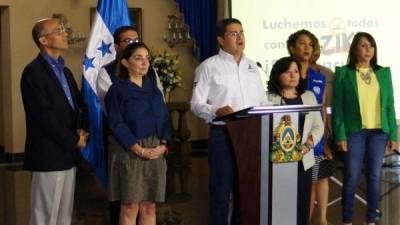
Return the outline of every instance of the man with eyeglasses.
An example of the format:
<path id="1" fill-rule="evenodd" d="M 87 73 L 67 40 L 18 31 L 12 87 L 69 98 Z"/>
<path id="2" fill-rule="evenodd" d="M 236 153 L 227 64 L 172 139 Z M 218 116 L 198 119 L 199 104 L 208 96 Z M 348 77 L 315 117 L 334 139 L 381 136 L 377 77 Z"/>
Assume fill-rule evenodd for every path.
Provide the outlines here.
<path id="1" fill-rule="evenodd" d="M 119 58 L 125 48 L 130 44 L 135 42 L 139 42 L 138 34 L 135 29 L 131 26 L 123 26 L 116 29 L 113 35 L 114 42 L 114 46 L 116 53 L 116 59 L 102 68 L 99 73 L 96 84 L 97 93 L 102 102 L 104 107 L 104 97 L 112 83 L 116 81 L 119 68 L 118 67 L 119 62 Z"/>
<path id="2" fill-rule="evenodd" d="M 111 62 L 103 67 L 100 71 L 96 82 L 96 86 L 97 94 L 101 100 L 104 109 L 104 97 L 112 83 L 118 79 L 119 68 L 118 68 L 120 56 L 125 49 L 128 45 L 139 41 L 139 37 L 137 31 L 131 26 L 122 26 L 117 28 L 113 34 L 114 43 L 114 47 L 116 51 L 116 59 Z M 162 86 L 160 81 L 154 69 L 149 69 L 149 73 L 155 73 L 158 87 L 162 90 Z"/>
<path id="3" fill-rule="evenodd" d="M 80 93 L 71 71 L 65 65 L 61 55 L 68 47 L 67 34 L 58 21 L 53 19 L 44 19 L 36 22 L 32 30 L 32 38 L 40 50 L 39 55 L 30 63 L 24 69 L 21 80 L 21 91 L 25 112 L 27 133 L 26 138 L 24 160 L 24 168 L 32 172 L 31 189 L 30 225 L 70 225 L 72 216 L 75 185 L 76 168 L 79 157 L 79 150 L 85 147 L 88 135 L 86 131 L 88 126 L 87 113 L 84 107 Z"/>
<path id="4" fill-rule="evenodd" d="M 270 105 L 267 99 L 257 67 L 256 63 L 245 57 L 243 53 L 245 46 L 245 38 L 240 20 L 229 18 L 218 22 L 216 27 L 217 39 L 220 49 L 218 54 L 207 59 L 196 68 L 192 98 L 191 99 L 191 109 L 195 115 L 205 120 L 210 126 L 208 144 L 209 180 L 209 190 L 210 196 L 209 215 L 210 225 L 228 225 L 229 219 L 233 225 L 240 224 L 239 211 L 239 200 L 238 193 L 236 164 L 232 145 L 224 122 L 213 122 L 214 118 L 223 116 L 248 107 Z M 230 206 L 230 202 L 234 202 L 230 219 L 228 218 Z"/>
<path id="5" fill-rule="evenodd" d="M 104 110 L 104 98 L 113 82 L 115 82 L 118 78 L 120 57 L 125 49 L 128 45 L 139 41 L 138 32 L 131 26 L 122 26 L 117 28 L 113 34 L 114 44 L 116 52 L 116 59 L 102 68 L 99 73 L 96 83 L 97 94 L 101 100 Z M 119 151 L 124 151 L 117 141 L 112 136 L 109 131 L 107 118 L 105 114 L 104 119 L 104 141 L 108 159 L 108 176 L 109 186 L 108 188 L 110 216 L 110 224 L 114 225 L 118 225 L 119 223 L 120 205 L 118 179 L 119 174 L 116 166 L 116 156 Z M 162 85 L 156 72 L 153 68 L 149 68 L 147 76 L 156 77 L 157 85 L 162 93 Z"/>

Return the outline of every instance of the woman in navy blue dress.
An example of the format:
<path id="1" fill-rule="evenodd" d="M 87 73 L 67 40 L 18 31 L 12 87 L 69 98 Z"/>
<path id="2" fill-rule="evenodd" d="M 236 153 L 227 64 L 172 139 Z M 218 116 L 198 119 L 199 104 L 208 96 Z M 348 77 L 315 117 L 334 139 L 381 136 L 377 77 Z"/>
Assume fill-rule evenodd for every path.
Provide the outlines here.
<path id="1" fill-rule="evenodd" d="M 106 107 L 108 111 L 111 133 L 126 151 L 119 153 L 117 162 L 120 198 L 121 202 L 120 225 L 135 224 L 139 214 L 139 224 L 156 224 L 155 203 L 164 201 L 165 197 L 166 175 L 166 164 L 164 154 L 167 150 L 166 144 L 170 137 L 170 124 L 168 112 L 163 96 L 157 86 L 155 77 L 147 75 L 149 67 L 149 49 L 144 43 L 133 43 L 126 48 L 122 55 L 119 80 L 111 86 L 105 98 Z"/>

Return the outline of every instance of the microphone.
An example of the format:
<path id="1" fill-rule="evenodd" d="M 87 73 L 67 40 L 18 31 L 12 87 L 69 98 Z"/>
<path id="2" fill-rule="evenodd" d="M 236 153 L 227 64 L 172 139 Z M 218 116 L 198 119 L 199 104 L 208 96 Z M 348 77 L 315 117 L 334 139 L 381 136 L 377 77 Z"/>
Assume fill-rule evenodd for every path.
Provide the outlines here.
<path id="1" fill-rule="evenodd" d="M 267 78 L 269 81 L 267 83 L 268 86 L 269 84 L 273 86 L 276 90 L 279 90 L 280 89 L 276 83 L 274 82 L 272 81 L 274 80 L 270 80 L 270 76 L 264 68 L 263 68 L 261 63 L 260 62 L 256 62 L 256 65 L 264 72 L 267 77 Z"/>
<path id="2" fill-rule="evenodd" d="M 268 77 L 268 74 L 266 70 L 265 71 L 260 62 L 256 62 L 256 64 Z"/>

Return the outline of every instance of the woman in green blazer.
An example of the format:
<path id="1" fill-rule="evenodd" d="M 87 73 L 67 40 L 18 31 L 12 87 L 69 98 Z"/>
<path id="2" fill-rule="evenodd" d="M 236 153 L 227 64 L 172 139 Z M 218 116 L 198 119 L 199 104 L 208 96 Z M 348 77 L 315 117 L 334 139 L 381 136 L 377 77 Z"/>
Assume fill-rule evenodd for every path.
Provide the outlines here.
<path id="1" fill-rule="evenodd" d="M 386 146 L 394 151 L 397 146 L 397 128 L 394 105 L 393 91 L 390 68 L 382 67 L 377 64 L 377 49 L 375 40 L 369 33 L 361 32 L 355 35 L 351 44 L 348 59 L 348 64 L 342 67 L 337 67 L 335 71 L 333 90 L 333 123 L 335 138 L 339 149 L 344 151 L 344 165 L 345 169 L 342 193 L 342 219 L 344 225 L 351 224 L 355 192 L 364 162 L 367 181 L 367 225 L 374 225 L 378 215 L 380 176 L 384 154 Z"/>

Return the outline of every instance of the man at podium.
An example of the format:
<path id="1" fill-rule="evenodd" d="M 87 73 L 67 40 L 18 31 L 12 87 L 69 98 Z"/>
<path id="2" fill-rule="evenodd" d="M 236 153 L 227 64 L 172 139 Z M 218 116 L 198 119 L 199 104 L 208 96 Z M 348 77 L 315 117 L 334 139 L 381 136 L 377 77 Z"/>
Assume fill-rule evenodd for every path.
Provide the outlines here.
<path id="1" fill-rule="evenodd" d="M 191 103 L 191 109 L 194 114 L 203 119 L 210 124 L 208 144 L 209 184 L 209 191 L 210 195 L 209 204 L 209 225 L 228 225 L 229 221 L 233 225 L 240 225 L 239 210 L 239 201 L 236 176 L 236 168 L 233 147 L 224 122 L 212 122 L 214 118 L 223 116 L 239 110 L 254 106 L 264 106 L 271 105 L 267 99 L 262 83 L 256 63 L 246 57 L 243 52 L 245 45 L 245 38 L 242 26 L 239 20 L 233 18 L 229 18 L 218 21 L 216 29 L 217 39 L 220 49 L 218 54 L 207 59 L 196 68 Z M 229 208 L 230 203 L 233 203 L 231 218 L 228 218 L 230 206 Z"/>

